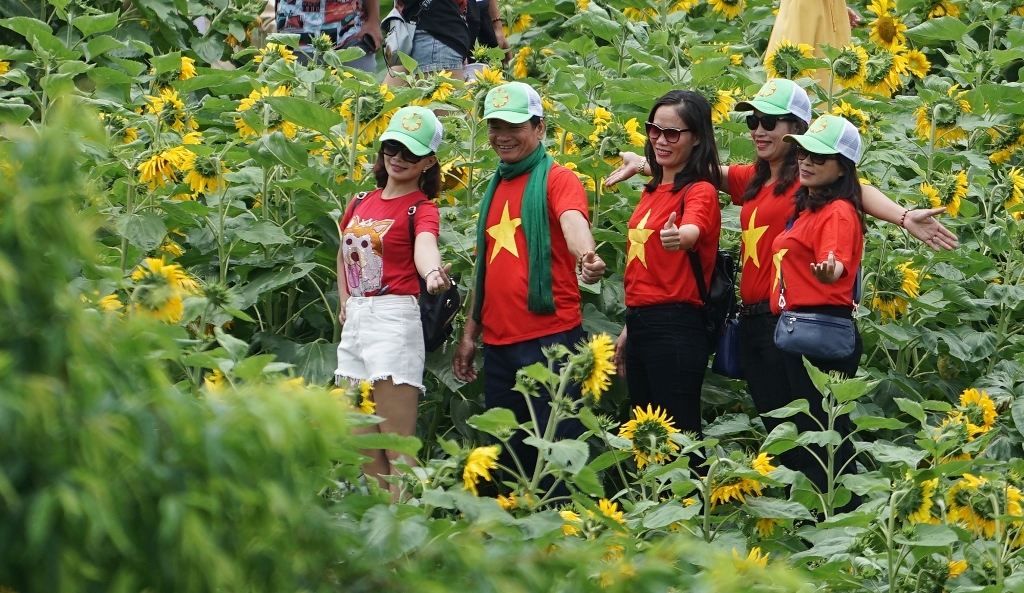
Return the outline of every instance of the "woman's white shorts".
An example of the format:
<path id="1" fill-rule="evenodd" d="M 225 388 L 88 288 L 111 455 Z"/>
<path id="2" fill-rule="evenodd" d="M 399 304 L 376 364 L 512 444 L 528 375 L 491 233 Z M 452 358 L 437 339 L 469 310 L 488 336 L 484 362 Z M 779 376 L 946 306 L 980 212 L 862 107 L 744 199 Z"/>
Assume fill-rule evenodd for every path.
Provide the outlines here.
<path id="1" fill-rule="evenodd" d="M 353 380 L 363 380 L 374 382 L 391 376 L 393 384 L 408 384 L 424 390 L 423 379 L 425 352 L 418 301 L 412 295 L 384 295 L 368 297 L 349 297 L 346 306 L 346 319 L 337 353 L 339 361 L 335 375 Z"/>

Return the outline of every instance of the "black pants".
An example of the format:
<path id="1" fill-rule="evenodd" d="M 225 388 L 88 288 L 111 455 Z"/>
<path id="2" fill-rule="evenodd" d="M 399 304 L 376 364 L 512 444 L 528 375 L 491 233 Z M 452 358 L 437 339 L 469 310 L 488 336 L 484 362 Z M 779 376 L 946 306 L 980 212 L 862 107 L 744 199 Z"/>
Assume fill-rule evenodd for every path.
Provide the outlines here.
<path id="1" fill-rule="evenodd" d="M 563 344 L 572 350 L 580 342 L 586 339 L 586 333 L 580 325 L 570 330 L 519 343 L 500 346 L 485 345 L 483 367 L 485 404 L 488 409 L 499 407 L 511 410 L 519 423 L 530 422 L 531 418 L 524 394 L 514 390 L 517 372 L 522 368 L 539 362 L 545 364 L 547 360 L 541 349 L 556 344 Z M 516 432 L 508 443 L 528 475 L 524 476 L 529 481 L 537 462 L 538 451 L 535 447 L 523 444 L 524 434 L 521 430 Z M 545 390 L 541 390 L 540 397 L 531 399 L 539 431 L 542 436 L 551 412 L 551 397 Z M 556 426 L 555 440 L 575 439 L 585 433 L 585 427 L 574 418 L 562 421 Z M 579 384 L 571 383 L 564 393 L 572 399 L 579 399 L 582 393 Z M 515 468 L 515 463 L 508 451 L 503 451 L 498 461 L 506 467 Z M 568 490 L 561 486 L 555 495 L 569 495 Z M 550 488 L 551 479 L 540 483 L 543 488 Z"/>
<path id="2" fill-rule="evenodd" d="M 827 417 L 822 408 L 822 396 L 813 383 L 803 365 L 802 357 L 782 351 L 774 344 L 774 333 L 779 316 L 769 315 L 742 316 L 739 328 L 740 342 L 740 364 L 755 405 L 768 432 L 784 422 L 793 422 L 799 432 L 821 430 L 815 421 L 803 414 L 784 419 L 767 417 L 762 414 L 789 404 L 798 399 L 807 399 L 811 413 L 818 422 L 827 427 Z M 790 469 L 801 471 L 823 492 L 827 489 L 825 470 L 804 447 L 797 447 L 777 456 L 777 460 Z M 855 351 L 848 357 L 840 360 L 828 360 L 808 359 L 817 368 L 825 372 L 835 370 L 852 377 L 856 373 L 864 346 L 857 331 Z M 852 443 L 846 440 L 836 452 L 835 465 L 836 471 L 849 462 L 843 473 L 851 474 L 856 472 L 854 463 L 850 462 L 855 453 Z M 850 420 L 846 415 L 836 418 L 834 428 L 843 438 L 850 434 Z M 849 315 L 849 309 L 841 307 L 814 307 L 801 310 L 830 314 Z M 824 459 L 823 447 L 811 446 L 816 455 Z M 856 495 L 852 503 L 858 503 Z"/>
<path id="3" fill-rule="evenodd" d="M 630 308 L 626 314 L 627 339 L 625 351 L 626 378 L 632 405 L 644 408 L 649 404 L 667 411 L 677 429 L 701 434 L 701 391 L 710 353 L 710 346 L 701 311 L 690 304 L 676 303 Z"/>

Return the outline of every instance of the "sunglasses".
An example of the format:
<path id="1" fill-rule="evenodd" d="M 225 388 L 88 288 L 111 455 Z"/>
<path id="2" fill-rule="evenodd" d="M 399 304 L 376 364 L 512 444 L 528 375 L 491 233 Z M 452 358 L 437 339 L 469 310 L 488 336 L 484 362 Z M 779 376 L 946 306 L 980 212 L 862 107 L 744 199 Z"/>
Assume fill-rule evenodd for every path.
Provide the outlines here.
<path id="1" fill-rule="evenodd" d="M 390 140 L 381 141 L 381 151 L 385 156 L 390 158 L 401 154 L 401 159 L 406 162 L 412 164 L 418 163 L 423 157 L 416 155 L 403 145 L 398 142 Z"/>
<path id="2" fill-rule="evenodd" d="M 690 129 L 663 128 L 650 121 L 645 123 L 647 137 L 652 143 L 663 137 L 669 144 L 675 144 L 679 140 L 681 133 L 690 132 Z"/>
<path id="3" fill-rule="evenodd" d="M 796 158 L 799 160 L 805 160 L 809 158 L 814 165 L 824 165 L 829 160 L 837 159 L 839 155 L 833 154 L 824 154 L 812 153 L 798 144 L 795 151 Z"/>
<path id="4" fill-rule="evenodd" d="M 748 129 L 752 131 L 756 130 L 759 124 L 766 131 L 773 131 L 779 121 L 794 122 L 798 120 L 795 117 L 786 115 L 774 115 L 766 114 L 759 117 L 754 114 L 746 115 L 746 122 Z"/>

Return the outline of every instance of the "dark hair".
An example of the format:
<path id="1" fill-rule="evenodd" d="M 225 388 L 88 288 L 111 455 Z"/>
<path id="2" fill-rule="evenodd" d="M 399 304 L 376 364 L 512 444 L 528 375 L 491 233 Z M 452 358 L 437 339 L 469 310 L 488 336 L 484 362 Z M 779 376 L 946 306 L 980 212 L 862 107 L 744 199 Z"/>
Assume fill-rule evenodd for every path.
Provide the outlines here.
<path id="1" fill-rule="evenodd" d="M 693 147 L 693 151 L 681 171 L 677 173 L 673 182 L 672 192 L 678 192 L 691 183 L 699 181 L 709 182 L 717 188 L 721 185 L 721 172 L 712 121 L 711 105 L 700 93 L 686 90 L 673 90 L 660 97 L 652 108 L 647 121 L 653 121 L 657 110 L 664 106 L 675 106 L 677 114 L 699 143 Z M 645 187 L 649 191 L 653 191 L 662 183 L 663 169 L 657 162 L 652 143 L 649 138 L 645 142 L 644 150 L 652 173 L 652 178 Z"/>
<path id="2" fill-rule="evenodd" d="M 419 186 L 428 199 L 435 200 L 439 197 L 441 184 L 440 165 L 438 160 L 433 166 L 427 169 L 420 175 L 419 182 Z M 388 174 L 384 162 L 383 147 L 378 150 L 377 158 L 372 170 L 378 188 L 384 188 L 388 179 Z M 433 155 L 435 153 L 430 153 L 422 158 Z"/>
<path id="3" fill-rule="evenodd" d="M 532 128 L 536 129 L 544 119 L 540 116 L 536 115 L 532 115 L 528 121 L 531 125 Z M 501 121 L 506 121 L 507 123 L 511 123 L 506 120 L 502 120 L 499 118 L 490 118 L 493 119 L 498 119 Z"/>
<path id="4" fill-rule="evenodd" d="M 862 200 L 862 190 L 855 162 L 842 155 L 836 155 L 841 170 L 844 174 L 830 185 L 811 193 L 807 187 L 801 187 L 795 194 L 796 204 L 795 216 L 805 209 L 815 213 L 827 204 L 839 199 L 847 200 L 854 206 L 861 224 L 861 231 L 866 233 L 867 229 Z"/>
<path id="5" fill-rule="evenodd" d="M 783 195 L 791 187 L 798 182 L 799 168 L 795 153 L 795 143 L 789 147 L 785 154 L 783 162 L 773 189 L 773 194 L 777 196 Z M 754 164 L 754 175 L 749 183 L 740 200 L 744 202 L 754 199 L 771 176 L 770 165 L 766 160 L 758 157 Z M 808 130 L 809 124 L 798 118 L 794 122 L 790 122 L 794 134 L 804 134 Z"/>

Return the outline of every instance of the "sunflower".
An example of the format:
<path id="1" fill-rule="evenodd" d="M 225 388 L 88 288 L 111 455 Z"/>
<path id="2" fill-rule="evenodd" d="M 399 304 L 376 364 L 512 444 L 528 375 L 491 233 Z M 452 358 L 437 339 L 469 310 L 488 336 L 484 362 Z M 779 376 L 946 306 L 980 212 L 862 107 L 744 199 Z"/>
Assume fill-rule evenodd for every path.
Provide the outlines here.
<path id="1" fill-rule="evenodd" d="M 517 79 L 523 79 L 529 77 L 529 64 L 527 59 L 533 52 L 533 48 L 526 46 L 519 50 L 516 55 L 513 66 L 513 76 Z"/>
<path id="2" fill-rule="evenodd" d="M 728 475 L 723 478 L 716 478 L 712 486 L 711 502 L 712 508 L 718 504 L 723 504 L 736 499 L 741 502 L 746 502 L 745 495 L 760 495 L 765 485 L 759 481 L 754 479 L 732 475 Z M 770 464 L 771 457 L 764 453 L 762 453 L 750 461 L 750 468 L 765 476 L 776 468 Z"/>
<path id="3" fill-rule="evenodd" d="M 958 6 L 948 0 L 930 0 L 928 11 L 928 19 L 947 16 L 955 18 L 959 18 L 960 14 L 960 10 Z"/>
<path id="4" fill-rule="evenodd" d="M 760 547 L 753 547 L 745 558 L 741 556 L 735 548 L 732 549 L 733 558 L 733 562 L 737 570 L 741 571 L 753 569 L 765 569 L 767 566 L 767 561 L 770 554 L 766 553 L 762 554 Z"/>
<path id="5" fill-rule="evenodd" d="M 602 333 L 594 336 L 588 341 L 580 343 L 577 348 L 577 352 L 569 357 L 569 361 L 572 365 L 572 379 L 581 385 L 583 395 L 593 397 L 595 401 L 600 400 L 601 395 L 607 390 L 611 383 L 609 375 L 615 374 L 615 366 L 611 361 L 614 354 L 614 343 L 608 334 Z"/>
<path id="6" fill-rule="evenodd" d="M 521 33 L 528 29 L 533 21 L 533 16 L 528 14 L 524 14 L 519 16 L 513 24 L 511 28 L 512 33 Z"/>
<path id="7" fill-rule="evenodd" d="M 612 120 L 613 116 L 611 112 L 601 106 L 597 106 L 592 109 L 586 110 L 584 114 L 585 119 L 589 121 L 595 128 L 595 132 L 599 134 L 605 131 Z"/>
<path id="8" fill-rule="evenodd" d="M 963 447 L 973 440 L 968 430 L 966 417 L 959 410 L 951 410 L 943 420 L 941 424 L 934 432 L 932 438 L 940 448 L 942 452 L 934 464 L 939 464 L 953 461 L 968 460 L 972 457 L 963 451 Z"/>
<path id="9" fill-rule="evenodd" d="M 519 507 L 517 498 L 514 492 L 511 492 L 507 497 L 503 495 L 498 495 L 495 500 L 501 508 L 507 511 L 515 510 Z"/>
<path id="10" fill-rule="evenodd" d="M 813 74 L 813 69 L 799 69 L 796 64 L 800 59 L 813 58 L 814 47 L 802 43 L 795 45 L 783 37 L 778 46 L 764 59 L 764 66 L 770 78 L 785 78 L 796 79 Z"/>
<path id="11" fill-rule="evenodd" d="M 590 0 L 576 0 L 577 12 L 583 12 L 587 10 L 589 6 Z"/>
<path id="12" fill-rule="evenodd" d="M 891 51 L 884 47 L 876 47 L 870 55 L 866 64 L 866 73 L 861 90 L 866 93 L 879 95 L 889 98 L 904 85 L 900 76 L 910 73 L 907 58 L 902 47 L 897 48 L 898 51 Z"/>
<path id="13" fill-rule="evenodd" d="M 772 518 L 761 518 L 756 521 L 754 527 L 759 537 L 764 538 L 772 536 L 778 526 L 782 523 L 782 519 Z"/>
<path id="14" fill-rule="evenodd" d="M 712 107 L 712 120 L 714 124 L 720 124 L 728 118 L 731 111 L 736 102 L 735 97 L 739 92 L 739 89 L 727 90 L 718 89 L 714 87 L 705 85 L 697 87 L 695 90 L 701 94 L 708 102 Z M 638 145 L 643 146 L 643 141 Z M 641 135 L 644 140 L 647 138 Z"/>
<path id="15" fill-rule="evenodd" d="M 159 250 L 164 252 L 172 256 L 177 258 L 184 254 L 184 251 L 179 244 L 172 240 L 167 239 L 159 246 Z"/>
<path id="16" fill-rule="evenodd" d="M 919 272 L 911 267 L 909 261 L 893 267 L 886 266 L 876 275 L 875 284 L 875 293 L 872 301 L 871 308 L 878 311 L 882 318 L 896 319 L 898 314 L 906 315 L 908 304 L 907 298 L 915 298 L 919 296 Z"/>
<path id="17" fill-rule="evenodd" d="M 565 167 L 573 171 L 584 186 L 587 191 L 596 191 L 596 184 L 593 178 L 577 171 L 577 164 L 571 161 L 564 164 Z M 612 373 L 614 373 L 614 365 L 612 365 Z M 606 385 L 604 389 L 608 389 Z M 599 398 L 595 398 L 597 401 Z M 585 396 L 586 392 L 584 392 Z"/>
<path id="18" fill-rule="evenodd" d="M 994 404 L 985 391 L 979 391 L 973 388 L 967 388 L 959 397 L 960 406 L 966 418 L 969 432 L 972 437 L 987 433 L 994 427 L 997 414 Z"/>
<path id="19" fill-rule="evenodd" d="M 225 377 L 222 371 L 218 369 L 214 369 L 204 377 L 204 386 L 208 391 L 215 392 L 219 392 L 223 390 L 225 386 Z"/>
<path id="20" fill-rule="evenodd" d="M 613 502 L 603 498 L 598 501 L 598 508 L 604 516 L 607 517 L 624 526 L 626 524 L 624 512 L 619 510 L 617 502 Z"/>
<path id="21" fill-rule="evenodd" d="M 770 464 L 772 457 L 766 453 L 761 453 L 751 461 L 751 468 L 765 476 L 767 476 L 778 467 Z"/>
<path id="22" fill-rule="evenodd" d="M 1004 130 L 993 128 L 989 130 L 989 134 L 993 137 L 994 150 L 988 159 L 995 164 L 1003 164 L 1009 161 L 1015 151 L 1024 148 L 1024 124 L 1018 125 L 1016 124 Z"/>
<path id="23" fill-rule="evenodd" d="M 917 483 L 907 474 L 905 480 L 900 484 L 894 485 L 897 496 L 895 506 L 896 516 L 912 524 L 920 522 L 931 522 L 932 518 L 933 498 L 938 482 L 938 478 Z"/>
<path id="24" fill-rule="evenodd" d="M 1007 173 L 1004 179 L 996 188 L 995 193 L 1004 195 L 1004 205 L 1008 210 L 1014 207 L 1024 204 L 1024 174 L 1019 167 L 1013 167 Z M 1016 220 L 1021 220 L 1024 216 L 1024 210 L 1019 209 L 1010 213 Z"/>
<path id="25" fill-rule="evenodd" d="M 864 48 L 856 45 L 851 45 L 841 49 L 840 53 L 832 64 L 832 71 L 835 77 L 835 81 L 844 87 L 850 89 L 858 89 L 863 85 L 866 72 L 866 67 L 869 56 Z"/>
<path id="26" fill-rule="evenodd" d="M 132 297 L 135 310 L 172 325 L 178 323 L 183 315 L 183 297 L 201 293 L 198 284 L 188 276 L 178 264 L 166 264 L 163 258 L 147 258 L 132 274 L 131 278 L 136 284 Z"/>
<path id="27" fill-rule="evenodd" d="M 938 98 L 933 101 L 927 101 L 914 112 L 917 119 L 916 132 L 922 140 L 929 141 L 934 133 L 935 146 L 949 146 L 968 137 L 967 132 L 957 125 L 959 117 L 963 114 L 973 112 L 970 104 L 962 98 L 968 91 L 957 92 L 960 85 L 952 85 L 947 92 L 947 96 Z"/>
<path id="28" fill-rule="evenodd" d="M 259 50 L 259 54 L 255 56 L 253 61 L 256 63 L 265 63 L 269 65 L 280 59 L 288 63 L 294 63 L 297 59 L 293 51 L 286 46 L 275 43 L 267 43 L 265 47 Z"/>
<path id="29" fill-rule="evenodd" d="M 184 109 L 184 105 L 175 89 L 168 87 L 159 89 L 158 96 L 146 95 L 147 104 L 146 112 L 155 115 L 159 124 L 184 135 L 186 127 L 197 130 L 198 125 L 192 118 L 187 115 Z"/>
<path id="30" fill-rule="evenodd" d="M 264 99 L 273 96 L 287 96 L 291 93 L 286 86 L 280 86 L 271 91 L 265 86 L 258 90 L 254 90 L 245 98 L 239 102 L 238 112 L 253 111 L 255 117 L 263 119 L 266 124 L 265 132 L 270 133 L 280 129 L 287 138 L 294 138 L 298 129 L 296 125 L 285 120 L 265 103 Z M 239 135 L 243 138 L 261 135 L 247 123 L 243 118 L 239 117 L 234 119 Z"/>
<path id="31" fill-rule="evenodd" d="M 477 79 L 495 85 L 503 84 L 505 81 L 500 69 L 494 69 L 488 66 L 477 72 Z"/>
<path id="32" fill-rule="evenodd" d="M 958 577 L 965 572 L 968 567 L 968 562 L 964 559 L 957 560 L 950 560 L 948 564 L 948 576 L 950 579 Z"/>
<path id="33" fill-rule="evenodd" d="M 124 305 L 120 300 L 116 292 L 99 299 L 97 303 L 102 311 L 109 312 L 121 311 L 124 309 Z"/>
<path id="34" fill-rule="evenodd" d="M 192 159 L 190 167 L 184 179 L 194 194 L 203 193 L 207 195 L 213 194 L 225 188 L 226 184 L 222 174 L 228 170 L 219 159 L 212 157 L 198 156 Z"/>
<path id="35" fill-rule="evenodd" d="M 651 20 L 657 18 L 658 14 L 655 10 L 648 8 L 641 9 L 630 7 L 625 7 L 622 11 L 624 16 L 635 22 L 642 22 Z"/>
<path id="36" fill-rule="evenodd" d="M 188 80 L 196 75 L 195 60 L 186 56 L 181 56 L 181 64 L 178 76 L 179 80 Z"/>
<path id="37" fill-rule="evenodd" d="M 925 182 L 920 185 L 920 189 L 934 209 L 945 205 L 947 214 L 954 217 L 958 215 L 962 200 L 966 198 L 968 187 L 968 182 L 966 172 L 962 170 L 957 173 L 942 174 L 932 183 Z"/>
<path id="38" fill-rule="evenodd" d="M 630 144 L 634 146 L 643 147 L 645 144 L 647 139 L 646 135 L 640 132 L 640 125 L 637 118 L 633 117 L 622 126 L 628 135 Z"/>
<path id="39" fill-rule="evenodd" d="M 905 54 L 907 62 L 907 66 L 909 73 L 918 78 L 924 78 L 928 73 L 931 67 L 931 64 L 927 57 L 919 49 L 910 49 Z"/>
<path id="40" fill-rule="evenodd" d="M 10 71 L 10 61 L 0 60 L 0 75 L 3 75 Z"/>
<path id="41" fill-rule="evenodd" d="M 670 455 L 680 450 L 680 446 L 669 438 L 671 434 L 680 432 L 674 426 L 672 418 L 667 416 L 667 412 L 658 407 L 653 409 L 649 403 L 645 412 L 640 406 L 634 407 L 634 418 L 621 426 L 618 436 L 630 439 L 632 443 L 632 449 L 638 469 L 642 469 L 650 463 L 662 464 L 670 459 Z"/>
<path id="42" fill-rule="evenodd" d="M 907 30 L 906 25 L 901 22 L 896 13 L 896 6 L 894 0 L 874 0 L 868 5 L 868 10 L 876 15 L 876 20 L 871 23 L 870 40 L 891 51 L 895 51 L 896 47 L 904 44 L 906 38 L 903 32 Z"/>
<path id="43" fill-rule="evenodd" d="M 374 401 L 372 398 L 373 385 L 370 381 L 359 381 L 359 403 L 358 407 L 361 412 L 365 414 L 374 414 L 376 410 L 376 406 Z"/>
<path id="44" fill-rule="evenodd" d="M 1009 515 L 1015 517 L 1022 517 L 1021 493 L 1016 487 L 1008 484 L 1002 478 L 994 482 L 982 477 L 978 477 L 964 473 L 962 479 L 954 484 L 947 495 L 948 510 L 947 515 L 948 520 L 974 532 L 975 536 L 991 539 L 996 535 L 996 519 L 1001 516 Z"/>
<path id="45" fill-rule="evenodd" d="M 498 468 L 497 460 L 500 448 L 497 444 L 492 446 L 476 447 L 468 456 L 463 472 L 464 490 L 470 490 L 476 495 L 478 495 L 477 485 L 481 478 L 487 481 L 493 480 L 489 470 Z"/>
<path id="46" fill-rule="evenodd" d="M 730 20 L 739 16 L 742 10 L 742 0 L 708 0 L 708 4 L 713 10 L 715 12 L 722 14 L 725 18 Z"/>
<path id="47" fill-rule="evenodd" d="M 139 179 L 140 183 L 148 183 L 151 190 L 157 187 L 162 187 L 169 181 L 173 182 L 177 180 L 174 165 L 167 156 L 166 152 L 155 153 L 148 159 L 140 163 L 137 168 L 140 174 Z"/>
<path id="48" fill-rule="evenodd" d="M 580 529 L 583 525 L 583 521 L 579 514 L 570 510 L 563 510 L 558 512 L 564 522 L 562 527 L 564 536 L 578 536 L 580 533 Z"/>
<path id="49" fill-rule="evenodd" d="M 450 71 L 443 70 L 438 72 L 433 78 L 434 87 L 428 100 L 433 101 L 441 102 L 445 101 L 452 96 L 456 89 L 454 85 L 448 82 L 452 80 Z"/>
<path id="50" fill-rule="evenodd" d="M 831 114 L 840 116 L 846 119 L 856 126 L 862 133 L 867 134 L 870 117 L 866 112 L 851 105 L 843 100 L 840 100 L 838 105 L 833 107 Z"/>

